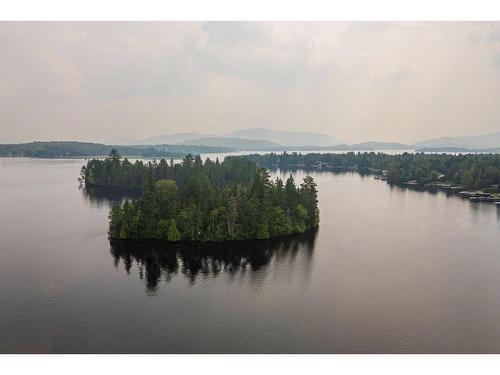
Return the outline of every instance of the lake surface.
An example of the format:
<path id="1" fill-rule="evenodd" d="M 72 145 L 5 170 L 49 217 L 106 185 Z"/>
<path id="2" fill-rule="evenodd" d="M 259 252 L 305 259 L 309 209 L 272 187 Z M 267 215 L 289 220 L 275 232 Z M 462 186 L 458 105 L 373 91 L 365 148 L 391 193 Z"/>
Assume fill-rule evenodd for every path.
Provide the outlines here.
<path id="1" fill-rule="evenodd" d="M 44 160 L 13 158 L 0 160 L 0 352 L 73 353 L 385 353 L 500 353 L 500 210 L 493 205 L 469 202 L 458 197 L 393 187 L 367 176 L 313 172 L 319 191 L 321 222 L 317 233 L 282 240 L 247 242 L 220 245 L 130 246 L 111 246 L 106 235 L 109 204 L 117 197 L 78 188 L 77 180 L 83 160 Z M 293 173 L 298 180 L 305 174 L 299 171 Z"/>

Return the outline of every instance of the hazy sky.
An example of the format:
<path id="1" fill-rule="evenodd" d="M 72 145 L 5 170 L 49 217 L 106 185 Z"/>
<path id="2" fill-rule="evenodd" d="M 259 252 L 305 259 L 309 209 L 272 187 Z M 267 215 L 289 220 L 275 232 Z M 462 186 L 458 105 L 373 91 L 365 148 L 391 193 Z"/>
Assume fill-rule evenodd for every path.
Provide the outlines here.
<path id="1" fill-rule="evenodd" d="M 168 22 L 150 23 L 4 23 L 0 24 L 0 142 L 11 142 L 55 139 L 105 141 L 118 136 L 142 137 L 186 131 L 221 133 L 248 127 L 316 131 L 328 133 L 349 142 L 376 140 L 411 142 L 439 136 L 477 134 L 500 130 L 500 23 L 243 23 L 172 23 Z"/>

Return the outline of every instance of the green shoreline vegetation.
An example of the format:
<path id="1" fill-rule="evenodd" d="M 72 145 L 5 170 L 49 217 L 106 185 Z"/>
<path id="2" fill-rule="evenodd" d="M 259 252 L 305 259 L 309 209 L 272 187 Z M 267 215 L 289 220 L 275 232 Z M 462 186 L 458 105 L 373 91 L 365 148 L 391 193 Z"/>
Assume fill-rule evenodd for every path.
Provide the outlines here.
<path id="1" fill-rule="evenodd" d="M 302 168 L 307 169 L 342 170 L 352 170 L 384 175 L 388 182 L 392 184 L 400 184 L 412 182 L 418 185 L 430 186 L 440 183 L 447 183 L 459 185 L 466 189 L 497 189 L 500 182 L 500 154 L 461 154 L 455 155 L 443 154 L 407 153 L 393 155 L 382 153 L 369 152 L 357 153 L 352 152 L 344 153 L 312 153 L 306 154 L 286 153 L 280 154 L 272 153 L 263 155 L 259 154 L 246 155 L 245 157 L 260 166 L 269 169 L 279 168 L 284 169 Z"/>
<path id="2" fill-rule="evenodd" d="M 291 176 L 284 182 L 278 178 L 272 182 L 266 169 L 295 169 L 349 170 L 380 175 L 391 184 L 411 184 L 429 187 L 436 186 L 454 186 L 465 189 L 479 189 L 493 193 L 499 193 L 500 175 L 500 154 L 440 154 L 406 153 L 394 155 L 373 152 L 323 153 L 273 153 L 226 157 L 222 163 L 208 159 L 204 162 L 197 156 L 187 155 L 179 165 L 165 159 L 144 164 L 141 160 L 131 164 L 127 159 L 122 160 L 117 150 L 113 150 L 105 160 L 90 160 L 81 170 L 81 180 L 88 186 L 123 188 L 141 190 L 142 198 L 112 207 L 110 214 L 110 238 L 135 239 L 162 239 L 172 241 L 215 241 L 249 239 L 262 239 L 303 232 L 317 226 L 319 222 L 319 214 L 316 185 L 312 177 L 307 176 L 298 188 Z"/>
<path id="3" fill-rule="evenodd" d="M 292 176 L 284 182 L 279 178 L 272 182 L 267 171 L 247 159 L 238 157 L 226 157 L 222 163 L 208 159 L 204 163 L 199 156 L 187 155 L 181 163 L 174 164 L 163 159 L 145 164 L 139 161 L 133 164 L 126 159 L 122 160 L 118 152 L 113 150 L 105 160 L 91 160 L 82 169 L 82 180 L 88 187 L 99 186 L 137 189 L 142 187 L 143 191 L 141 198 L 113 206 L 109 215 L 109 235 L 111 239 L 158 240 L 177 241 L 215 241 L 261 239 L 284 236 L 294 233 L 303 233 L 319 225 L 319 214 L 316 184 L 312 177 L 306 176 L 298 188 Z"/>
<path id="4" fill-rule="evenodd" d="M 68 141 L 60 141 L 42 142 L 36 141 L 31 143 L 11 144 L 0 144 L 0 157 L 21 157 L 44 158 L 65 158 L 94 157 L 107 156 L 112 149 L 116 149 L 122 155 L 126 155 L 130 157 L 154 158 L 165 157 L 171 157 L 180 158 L 189 153 L 193 154 L 198 153 L 213 153 L 233 151 L 232 149 L 199 145 L 169 145 L 115 146 L 96 143 Z"/>

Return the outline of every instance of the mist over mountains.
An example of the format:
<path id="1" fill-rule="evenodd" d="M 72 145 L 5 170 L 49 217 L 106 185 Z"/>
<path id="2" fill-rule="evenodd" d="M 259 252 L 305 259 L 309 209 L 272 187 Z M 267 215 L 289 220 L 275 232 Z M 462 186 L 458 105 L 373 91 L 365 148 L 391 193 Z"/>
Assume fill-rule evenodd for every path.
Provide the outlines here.
<path id="1" fill-rule="evenodd" d="M 343 142 L 332 136 L 327 134 L 312 132 L 280 131 L 263 128 L 255 128 L 251 129 L 236 130 L 230 133 L 229 136 L 237 138 L 250 139 L 260 139 L 276 143 L 285 146 L 332 146 Z"/>
<path id="2" fill-rule="evenodd" d="M 108 142 L 109 144 L 122 145 L 147 145 L 170 144 L 182 144 L 194 139 L 203 137 L 207 136 L 202 134 L 190 132 L 186 132 L 184 133 L 177 133 L 166 135 L 160 135 L 146 138 L 142 139 L 137 139 L 125 137 L 119 137 L 112 139 Z"/>
<path id="3" fill-rule="evenodd" d="M 330 135 L 326 134 L 311 132 L 285 131 L 281 131 L 263 128 L 253 128 L 234 131 L 226 135 L 204 134 L 188 132 L 184 133 L 176 133 L 168 135 L 161 135 L 142 139 L 122 138 L 116 138 L 109 141 L 110 144 L 133 145 L 179 144 L 212 145 L 220 147 L 226 147 L 258 149 L 264 150 L 283 146 L 288 147 L 295 146 L 299 147 L 310 146 L 332 146 L 343 142 Z"/>
<path id="4" fill-rule="evenodd" d="M 351 144 L 343 142 L 332 135 L 314 132 L 286 131 L 263 128 L 246 129 L 236 130 L 225 135 L 205 134 L 191 132 L 177 133 L 166 135 L 160 135 L 143 139 L 121 138 L 112 139 L 109 143 L 119 145 L 203 145 L 213 147 L 224 147 L 236 150 L 255 151 L 275 151 L 287 149 L 306 150 L 331 150 L 344 151 L 383 150 L 443 150 L 450 149 L 466 151 L 471 151 L 483 149 L 492 149 L 500 147 L 500 131 L 487 134 L 472 136 L 442 137 L 423 141 L 412 144 L 406 144 L 402 143 L 373 141 Z"/>
<path id="5" fill-rule="evenodd" d="M 500 152 L 500 131 L 481 135 L 471 136 L 442 137 L 410 144 L 391 142 L 372 141 L 352 144 L 342 143 L 333 136 L 325 134 L 312 132 L 280 131 L 262 128 L 235 130 L 227 135 L 216 135 L 188 132 L 160 135 L 142 139 L 138 139 L 122 137 L 111 140 L 105 145 L 74 141 L 58 142 L 39 142 L 19 144 L 3 144 L 1 154 L 5 156 L 26 155 L 41 153 L 45 155 L 57 154 L 59 156 L 92 155 L 101 154 L 104 146 L 108 149 L 110 145 L 135 148 L 122 150 L 129 155 L 137 153 L 141 155 L 150 155 L 174 153 L 248 151 L 279 152 L 286 151 L 368 151 L 379 151 L 390 150 L 394 151 L 441 152 L 475 152 L 496 153 Z"/>
<path id="6" fill-rule="evenodd" d="M 479 149 L 486 148 L 495 148 L 500 147 L 500 131 L 481 135 L 471 136 L 445 137 L 437 138 L 415 143 L 414 145 L 418 148 L 447 148 L 451 147 L 460 148 Z"/>
<path id="7" fill-rule="evenodd" d="M 200 145 L 214 147 L 222 147 L 231 148 L 238 152 L 238 150 L 245 151 L 275 151 L 282 150 L 285 146 L 267 140 L 257 139 L 245 139 L 241 138 L 219 137 L 205 137 L 193 139 L 185 142 L 183 144 Z"/>

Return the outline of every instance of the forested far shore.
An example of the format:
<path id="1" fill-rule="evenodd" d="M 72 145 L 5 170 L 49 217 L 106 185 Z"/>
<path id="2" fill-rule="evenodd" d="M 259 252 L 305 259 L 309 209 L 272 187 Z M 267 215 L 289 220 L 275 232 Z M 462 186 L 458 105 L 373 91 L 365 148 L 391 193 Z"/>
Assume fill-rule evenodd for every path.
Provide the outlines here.
<path id="1" fill-rule="evenodd" d="M 306 176 L 298 187 L 291 175 L 285 182 L 281 179 L 271 180 L 267 170 L 246 159 L 238 157 L 226 157 L 223 162 L 206 159 L 204 163 L 200 156 L 187 155 L 180 164 L 164 160 L 146 163 L 138 162 L 132 164 L 126 159 L 122 160 L 118 152 L 114 149 L 106 160 L 91 160 L 82 169 L 82 178 L 87 186 L 106 186 L 137 188 L 143 182 L 143 193 L 141 197 L 112 207 L 109 217 L 109 236 L 113 239 L 161 240 L 174 241 L 213 241 L 263 239 L 288 235 L 294 233 L 303 233 L 319 225 L 319 213 L 316 183 L 312 177 Z"/>
<path id="2" fill-rule="evenodd" d="M 468 189 L 481 189 L 488 188 L 497 189 L 500 182 L 500 154 L 461 154 L 455 155 L 443 154 L 407 153 L 393 155 L 382 153 L 369 152 L 357 153 L 352 152 L 344 153 L 310 153 L 306 154 L 285 152 L 281 154 L 271 153 L 246 155 L 244 157 L 262 167 L 270 169 L 314 168 L 319 169 L 344 170 L 349 169 L 364 172 L 383 174 L 389 183 L 395 184 L 411 182 L 422 185 L 444 182 L 460 185 Z"/>
<path id="3" fill-rule="evenodd" d="M 121 155 L 125 155 L 131 157 L 158 158 L 163 157 L 169 157 L 180 158 L 189 153 L 193 154 L 200 153 L 216 153 L 232 151 L 233 150 L 223 147 L 215 147 L 199 145 L 170 145 L 136 146 L 115 146 L 96 143 L 65 141 L 40 142 L 36 141 L 35 142 L 16 144 L 0 144 L 0 157 L 22 157 L 45 158 L 65 158 L 88 157 L 104 157 L 108 155 L 112 149 L 116 149 Z"/>

